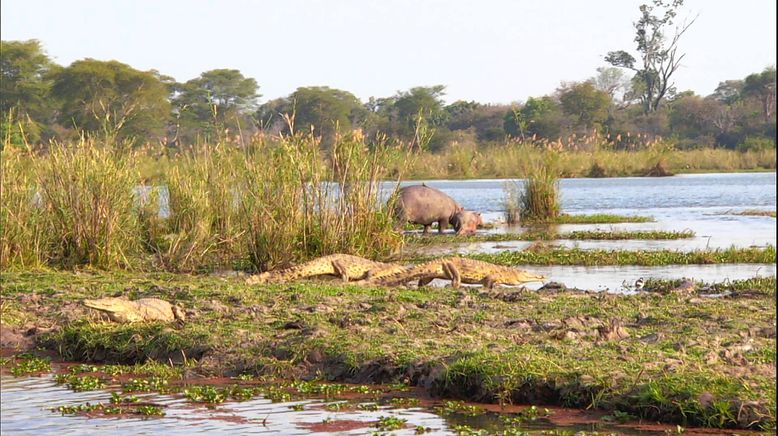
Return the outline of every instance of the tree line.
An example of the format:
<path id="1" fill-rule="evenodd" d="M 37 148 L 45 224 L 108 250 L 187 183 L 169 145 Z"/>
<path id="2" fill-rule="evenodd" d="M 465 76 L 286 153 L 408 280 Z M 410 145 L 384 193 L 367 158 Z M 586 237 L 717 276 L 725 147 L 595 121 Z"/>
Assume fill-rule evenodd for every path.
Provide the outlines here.
<path id="1" fill-rule="evenodd" d="M 236 69 L 215 69 L 182 83 L 155 70 L 141 71 L 121 62 L 83 59 L 66 66 L 57 65 L 47 55 L 38 40 L 0 42 L 2 133 L 5 143 L 24 145 L 44 144 L 51 139 L 65 140 L 84 135 L 97 135 L 138 144 L 160 142 L 172 147 L 183 147 L 214 140 L 246 141 L 259 132 L 274 133 L 311 130 L 322 138 L 323 147 L 331 144 L 337 132 L 360 128 L 368 137 L 379 133 L 411 143 L 425 135 L 425 143 L 433 152 L 444 149 L 466 133 L 480 144 L 503 142 L 507 137 L 557 139 L 596 133 L 615 139 L 615 147 L 634 147 L 638 138 L 669 138 L 679 147 L 774 148 L 776 135 L 775 102 L 776 71 L 774 65 L 740 79 L 723 80 L 711 95 L 701 96 L 690 91 L 678 92 L 667 82 L 657 85 L 662 78 L 646 62 L 637 68 L 635 58 L 624 51 L 610 53 L 606 60 L 611 66 L 599 68 L 591 78 L 578 82 L 563 82 L 554 92 L 512 104 L 486 104 L 473 101 L 444 102 L 444 85 L 414 87 L 387 97 L 370 97 L 365 103 L 348 91 L 325 87 L 301 87 L 288 96 L 260 103 L 259 84 Z M 668 51 L 664 58 L 673 64 L 680 60 Z"/>

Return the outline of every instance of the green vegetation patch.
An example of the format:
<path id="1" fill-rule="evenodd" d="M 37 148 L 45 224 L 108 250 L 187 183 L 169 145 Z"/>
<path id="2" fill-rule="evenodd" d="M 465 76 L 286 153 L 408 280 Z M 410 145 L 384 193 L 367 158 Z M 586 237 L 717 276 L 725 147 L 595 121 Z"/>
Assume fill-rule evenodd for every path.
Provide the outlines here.
<path id="1" fill-rule="evenodd" d="M 103 360 L 127 363 L 143 362 L 149 357 L 161 358 L 185 355 L 196 357 L 202 354 L 210 345 L 213 338 L 208 332 L 206 326 L 188 325 L 181 329 L 158 323 L 154 324 L 145 323 L 131 324 L 98 324 L 87 322 L 77 322 L 66 325 L 62 330 L 46 336 L 43 342 L 62 344 L 63 356 L 69 360 L 99 361 Z"/>
<path id="2" fill-rule="evenodd" d="M 59 384 L 66 384 L 68 388 L 76 392 L 95 390 L 104 388 L 106 385 L 104 381 L 98 377 L 86 375 L 84 376 L 79 376 L 67 374 L 60 374 L 55 377 L 55 381 Z"/>
<path id="3" fill-rule="evenodd" d="M 405 243 L 411 245 L 432 245 L 458 243 L 491 242 L 520 241 L 526 241 L 571 240 L 670 240 L 691 238 L 696 235 L 692 230 L 674 231 L 611 231 L 589 230 L 575 231 L 564 233 L 559 233 L 536 230 L 529 230 L 521 233 L 485 234 L 464 236 L 450 235 L 405 235 Z"/>
<path id="4" fill-rule="evenodd" d="M 694 232 L 690 230 L 676 231 L 658 231 L 654 230 L 646 231 L 603 231 L 589 230 L 587 231 L 574 231 L 560 235 L 559 239 L 586 240 L 670 240 L 691 238 L 695 236 Z"/>
<path id="5" fill-rule="evenodd" d="M 577 248 L 543 248 L 521 251 L 506 251 L 498 253 L 486 253 L 470 254 L 463 256 L 475 259 L 503 265 L 583 265 L 587 266 L 608 265 L 631 265 L 654 266 L 678 264 L 713 264 L 736 263 L 776 263 L 776 254 L 774 245 L 763 248 L 733 248 L 717 250 L 699 250 L 686 252 L 663 250 L 651 251 L 585 250 Z M 421 261 L 428 259 L 419 257 L 413 260 Z"/>
<path id="6" fill-rule="evenodd" d="M 16 376 L 40 374 L 51 371 L 51 364 L 50 359 L 38 357 L 28 353 L 23 353 L 15 355 L 15 364 L 11 369 L 11 373 Z"/>
<path id="7" fill-rule="evenodd" d="M 630 216 L 610 214 L 593 214 L 589 215 L 567 214 L 562 214 L 553 221 L 553 223 L 560 224 L 599 224 L 622 223 L 643 223 L 655 221 L 653 217 L 641 216 Z"/>
<path id="8" fill-rule="evenodd" d="M 50 409 L 63 415 L 133 415 L 147 417 L 160 417 L 165 415 L 162 406 L 147 404 L 134 404 L 116 403 L 112 401 L 110 404 L 99 403 L 95 404 L 88 403 L 73 405 L 65 405 Z"/>

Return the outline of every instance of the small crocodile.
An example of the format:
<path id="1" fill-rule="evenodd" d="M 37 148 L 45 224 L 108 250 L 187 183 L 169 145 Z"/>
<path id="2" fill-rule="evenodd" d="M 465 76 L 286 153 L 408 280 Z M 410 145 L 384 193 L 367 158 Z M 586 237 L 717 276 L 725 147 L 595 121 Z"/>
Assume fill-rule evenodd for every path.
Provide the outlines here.
<path id="1" fill-rule="evenodd" d="M 380 271 L 386 270 L 405 269 L 405 268 L 395 264 L 379 262 L 352 255 L 342 254 L 333 254 L 314 259 L 310 261 L 281 270 L 265 272 L 248 278 L 245 283 L 250 284 L 275 283 L 285 283 L 290 281 L 322 275 L 333 275 L 339 277 L 344 282 L 360 280 L 372 277 Z"/>
<path id="2" fill-rule="evenodd" d="M 127 323 L 142 321 L 172 321 L 179 320 L 183 321 L 185 317 L 184 312 L 178 307 L 166 301 L 154 298 L 144 298 L 133 301 L 124 298 L 108 297 L 104 298 L 91 300 L 84 300 L 83 304 L 87 307 L 106 313 L 111 320 L 116 322 Z"/>
<path id="3" fill-rule="evenodd" d="M 517 285 L 529 282 L 545 280 L 545 276 L 531 273 L 513 268 L 461 257 L 444 257 L 414 266 L 389 272 L 378 277 L 370 277 L 360 283 L 366 285 L 393 286 L 402 285 L 411 281 L 418 280 L 419 286 L 424 286 L 436 278 L 451 280 L 453 288 L 458 288 L 461 283 L 472 284 L 481 284 L 491 289 L 497 284 Z"/>

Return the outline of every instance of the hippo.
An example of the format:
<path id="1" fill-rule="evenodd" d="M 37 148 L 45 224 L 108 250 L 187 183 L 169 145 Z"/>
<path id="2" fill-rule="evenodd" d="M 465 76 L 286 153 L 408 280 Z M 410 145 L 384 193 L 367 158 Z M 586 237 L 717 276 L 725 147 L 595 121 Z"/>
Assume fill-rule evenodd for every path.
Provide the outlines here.
<path id="1" fill-rule="evenodd" d="M 479 212 L 469 211 L 464 210 L 455 214 L 450 221 L 455 230 L 457 235 L 470 235 L 475 234 L 477 228 L 483 225 L 483 220 Z"/>
<path id="2" fill-rule="evenodd" d="M 414 185 L 401 188 L 398 192 L 395 208 L 395 215 L 400 223 L 408 222 L 423 225 L 425 234 L 429 233 L 432 223 L 439 222 L 439 233 L 443 233 L 454 216 L 458 213 L 465 211 L 461 205 L 440 190 L 423 185 Z"/>

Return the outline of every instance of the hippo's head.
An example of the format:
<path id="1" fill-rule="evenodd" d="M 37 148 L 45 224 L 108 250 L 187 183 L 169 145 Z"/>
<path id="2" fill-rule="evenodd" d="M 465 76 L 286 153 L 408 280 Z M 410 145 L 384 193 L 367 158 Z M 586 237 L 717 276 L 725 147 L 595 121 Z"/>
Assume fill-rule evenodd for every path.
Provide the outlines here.
<path id="1" fill-rule="evenodd" d="M 452 219 L 451 223 L 456 231 L 456 235 L 468 235 L 475 234 L 477 228 L 483 225 L 483 220 L 481 215 L 479 212 L 467 211 L 463 210 L 456 213 Z"/>

